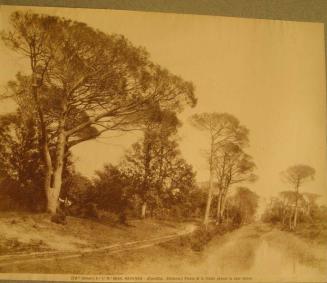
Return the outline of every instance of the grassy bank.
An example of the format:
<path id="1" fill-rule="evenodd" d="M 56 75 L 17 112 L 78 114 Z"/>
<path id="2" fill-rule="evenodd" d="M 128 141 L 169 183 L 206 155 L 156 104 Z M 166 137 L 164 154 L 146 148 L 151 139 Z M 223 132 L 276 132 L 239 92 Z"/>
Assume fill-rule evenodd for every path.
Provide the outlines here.
<path id="1" fill-rule="evenodd" d="M 72 259 L 62 259 L 47 261 L 37 261 L 7 266 L 1 270 L 6 272 L 33 273 L 57 273 L 65 274 L 69 273 L 76 274 L 136 274 L 149 273 L 149 264 L 153 273 L 162 274 L 169 272 L 175 271 L 180 274 L 181 269 L 185 267 L 184 271 L 187 275 L 189 266 L 194 262 L 198 263 L 202 256 L 202 252 L 212 239 L 216 239 L 234 229 L 235 227 L 224 225 L 219 226 L 213 225 L 209 225 L 208 229 L 200 228 L 191 234 L 179 237 L 174 240 L 146 248 L 130 250 L 118 253 L 108 254 L 105 252 L 98 252 Z M 143 230 L 146 224 L 141 224 L 144 226 L 138 226 L 134 228 Z M 150 234 L 146 235 L 143 235 L 145 239 L 153 236 Z M 174 225 L 171 223 L 165 223 L 165 225 Z M 170 232 L 173 228 L 169 227 Z M 139 233 L 144 233 L 144 230 Z"/>
<path id="2" fill-rule="evenodd" d="M 322 222 L 316 221 L 317 222 L 298 223 L 296 229 L 291 231 L 287 225 L 283 225 L 279 222 L 270 225 L 279 229 L 279 230 L 291 233 L 303 239 L 315 244 L 320 244 L 324 245 L 325 243 L 327 246 L 327 224 L 326 222 Z"/>
<path id="3" fill-rule="evenodd" d="M 106 221 L 102 222 L 86 219 L 72 217 L 68 217 L 68 224 L 64 225 L 56 224 L 50 221 L 49 215 L 44 214 L 6 213 L 0 214 L 0 255 L 9 254 L 35 252 L 58 251 L 78 251 L 85 248 L 96 248 L 122 242 L 142 240 L 152 237 L 153 238 L 173 234 L 179 232 L 187 227 L 187 223 L 177 223 L 165 221 L 150 220 L 140 221 L 131 221 L 126 225 L 120 225 Z"/>
<path id="4" fill-rule="evenodd" d="M 180 243 L 173 243 L 173 245 L 179 244 L 177 245 L 181 248 L 183 248 L 190 249 L 196 252 L 198 252 L 202 251 L 207 244 L 214 238 L 216 238 L 234 230 L 238 228 L 238 227 L 231 224 L 221 224 L 219 225 L 211 224 L 206 228 L 203 226 L 196 230 L 194 233 L 180 237 L 179 242 Z M 168 245 L 170 244 L 166 244 L 164 245 Z"/>
<path id="5" fill-rule="evenodd" d="M 299 224 L 294 232 L 294 234 L 302 238 L 318 244 L 323 244 L 327 245 L 327 223 L 317 222 L 313 223 L 301 223 Z"/>
<path id="6" fill-rule="evenodd" d="M 301 223 L 297 228 L 296 231 L 289 231 L 279 224 L 275 225 L 270 225 L 274 228 L 269 233 L 265 234 L 264 238 L 275 245 L 284 250 L 287 251 L 290 256 L 298 258 L 301 262 L 309 266 L 318 267 L 322 269 L 326 269 L 327 265 L 327 257 L 326 259 L 327 250 L 326 229 L 325 225 L 321 225 L 305 224 Z"/>

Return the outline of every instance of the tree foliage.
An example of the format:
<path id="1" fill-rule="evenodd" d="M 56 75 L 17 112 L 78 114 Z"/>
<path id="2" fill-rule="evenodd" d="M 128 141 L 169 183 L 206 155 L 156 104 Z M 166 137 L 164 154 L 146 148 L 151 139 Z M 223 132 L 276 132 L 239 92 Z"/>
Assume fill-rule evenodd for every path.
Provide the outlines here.
<path id="1" fill-rule="evenodd" d="M 183 199 L 195 185 L 195 174 L 191 165 L 187 164 L 185 160 L 181 157 L 176 140 L 167 137 L 163 139 L 162 135 L 156 135 L 152 133 L 153 135 L 147 137 L 146 143 L 142 140 L 132 145 L 132 149 L 126 154 L 125 159 L 121 164 L 121 168 L 130 181 L 135 190 L 136 195 L 138 196 L 142 203 L 147 203 L 153 215 L 154 210 L 168 208 L 175 204 L 182 204 Z"/>
<path id="2" fill-rule="evenodd" d="M 243 148 L 248 145 L 248 129 L 242 125 L 240 123 L 238 119 L 232 115 L 227 113 L 217 113 L 203 113 L 193 115 L 190 120 L 192 125 L 201 131 L 204 131 L 209 137 L 210 148 L 208 156 L 209 170 L 210 174 L 209 181 L 208 199 L 204 219 L 204 223 L 207 224 L 209 220 L 213 190 L 214 178 L 216 176 L 218 183 L 217 218 L 219 222 L 221 221 L 228 188 L 234 183 L 252 179 L 254 181 L 254 176 L 252 172 L 255 166 L 250 156 L 244 153 Z"/>
<path id="3" fill-rule="evenodd" d="M 234 223 L 239 225 L 249 223 L 254 221 L 258 206 L 259 196 L 255 193 L 249 189 L 245 187 L 238 187 L 236 190 L 234 195 L 228 199 L 228 206 L 226 210 L 226 214 L 228 219 Z"/>
<path id="4" fill-rule="evenodd" d="M 314 179 L 315 171 L 315 169 L 307 165 L 303 165 L 301 164 L 299 165 L 295 165 L 290 167 L 285 171 L 281 172 L 282 178 L 283 180 L 288 183 L 295 188 L 299 187 L 307 181 L 312 180 Z"/>
<path id="5" fill-rule="evenodd" d="M 45 173 L 44 187 L 47 192 L 48 204 L 48 209 L 54 213 L 58 204 L 57 199 L 61 191 L 63 166 L 66 151 L 74 145 L 97 137 L 104 132 L 112 130 L 124 131 L 142 127 L 147 117 L 146 113 L 156 104 L 163 108 L 168 107 L 180 112 L 187 104 L 193 106 L 196 102 L 193 85 L 150 61 L 147 52 L 142 48 L 133 46 L 126 38 L 120 35 L 109 35 L 93 29 L 85 24 L 57 17 L 30 13 L 14 12 L 11 17 L 11 30 L 2 33 L 2 38 L 8 47 L 27 58 L 30 63 L 31 74 L 27 75 L 26 79 L 10 83 L 12 92 L 9 96 L 19 97 L 23 104 L 32 103 L 38 125 L 40 140 L 39 150 L 43 158 Z M 26 93 L 32 93 L 29 97 Z"/>
<path id="6" fill-rule="evenodd" d="M 15 114 L 8 114 L 0 116 L 0 194 L 9 196 L 8 205 L 13 208 L 23 208 L 34 211 L 38 211 L 44 209 L 45 201 L 45 194 L 42 189 L 42 167 L 38 150 L 38 137 L 35 123 L 32 118 L 24 119 L 20 113 Z"/>

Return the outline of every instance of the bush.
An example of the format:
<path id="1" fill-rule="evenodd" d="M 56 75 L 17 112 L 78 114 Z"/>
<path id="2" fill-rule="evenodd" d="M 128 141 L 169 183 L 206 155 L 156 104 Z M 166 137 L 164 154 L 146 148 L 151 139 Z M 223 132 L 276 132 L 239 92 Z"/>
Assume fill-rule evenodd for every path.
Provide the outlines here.
<path id="1" fill-rule="evenodd" d="M 97 219 L 107 222 L 109 222 L 115 224 L 119 222 L 121 222 L 122 219 L 121 218 L 122 216 L 116 213 L 101 209 L 98 209 L 97 212 Z"/>
<path id="2" fill-rule="evenodd" d="M 212 232 L 207 230 L 203 227 L 200 228 L 200 229 L 195 232 L 192 238 L 191 242 L 191 246 L 192 250 L 197 251 L 197 252 L 202 251 L 205 245 L 212 239 L 213 235 L 213 233 Z"/>
<path id="3" fill-rule="evenodd" d="M 192 249 L 193 251 L 200 252 L 203 250 L 207 243 L 211 241 L 214 237 L 218 235 L 222 235 L 233 230 L 237 228 L 235 225 L 229 224 L 223 224 L 219 225 L 209 225 L 207 229 L 203 226 L 196 230 L 193 234 L 184 236 L 180 238 L 180 245 L 183 247 L 188 247 Z"/>

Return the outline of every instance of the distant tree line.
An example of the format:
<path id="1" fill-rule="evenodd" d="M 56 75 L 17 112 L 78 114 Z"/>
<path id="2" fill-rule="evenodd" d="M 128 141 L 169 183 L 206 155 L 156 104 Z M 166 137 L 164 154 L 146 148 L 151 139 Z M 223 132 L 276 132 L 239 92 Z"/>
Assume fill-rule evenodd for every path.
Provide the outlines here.
<path id="1" fill-rule="evenodd" d="M 315 174 L 315 169 L 307 165 L 300 164 L 289 167 L 286 171 L 282 172 L 282 179 L 294 189 L 292 190 L 281 191 L 278 196 L 270 199 L 262 216 L 262 220 L 266 222 L 282 225 L 283 228 L 292 231 L 296 230 L 298 223 L 317 223 L 324 222 L 327 218 L 327 207 L 318 205 L 317 201 L 321 196 L 312 192 L 301 192 L 300 189 L 304 183 L 313 179 Z"/>

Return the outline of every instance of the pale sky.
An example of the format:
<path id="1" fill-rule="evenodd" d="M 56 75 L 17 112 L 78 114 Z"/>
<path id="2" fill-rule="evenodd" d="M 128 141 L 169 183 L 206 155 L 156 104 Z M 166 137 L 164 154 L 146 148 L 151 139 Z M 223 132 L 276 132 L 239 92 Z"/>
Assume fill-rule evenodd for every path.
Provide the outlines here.
<path id="1" fill-rule="evenodd" d="M 250 146 L 247 150 L 253 157 L 257 165 L 258 182 L 248 186 L 263 197 L 275 196 L 279 191 L 291 189 L 280 180 L 280 172 L 288 167 L 299 163 L 310 165 L 316 169 L 315 181 L 305 184 L 301 190 L 322 194 L 327 201 L 326 171 L 326 93 L 324 43 L 324 24 L 281 21 L 248 19 L 211 16 L 185 15 L 144 12 L 58 8 L 29 8 L 30 10 L 69 18 L 86 23 L 105 32 L 123 34 L 133 43 L 138 46 L 144 46 L 150 54 L 153 61 L 160 64 L 181 77 L 194 83 L 199 104 L 193 109 L 186 110 L 180 117 L 184 124 L 179 133 L 181 139 L 180 145 L 184 158 L 196 169 L 198 182 L 208 180 L 208 167 L 202 152 L 208 147 L 208 141 L 206 137 L 188 124 L 187 118 L 196 112 L 227 112 L 236 116 L 250 131 Z M 109 162 L 115 164 L 122 158 L 124 151 L 138 138 L 138 133 L 124 134 L 116 132 L 99 139 L 78 145 L 74 150 L 77 169 L 88 176 L 92 176 L 95 169 L 101 169 L 104 163 Z M 20 70 L 27 70 L 25 61 L 4 47 L 1 42 L 0 47 L 0 83 L 1 87 Z M 0 30 L 8 28 L 8 17 L 15 7 L 1 6 Z M 8 103 L 0 105 L 0 113 L 12 110 L 13 106 Z"/>

